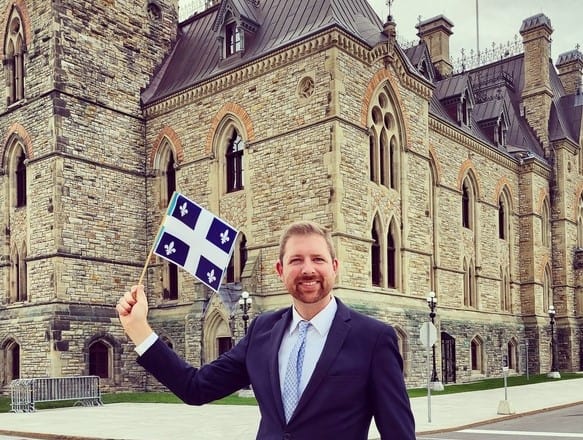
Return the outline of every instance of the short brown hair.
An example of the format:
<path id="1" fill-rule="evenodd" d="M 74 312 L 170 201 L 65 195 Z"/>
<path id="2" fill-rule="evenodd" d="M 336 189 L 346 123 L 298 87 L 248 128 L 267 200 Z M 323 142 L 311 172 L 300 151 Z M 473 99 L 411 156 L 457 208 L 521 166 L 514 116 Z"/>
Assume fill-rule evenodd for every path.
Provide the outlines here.
<path id="1" fill-rule="evenodd" d="M 336 258 L 334 247 L 332 241 L 330 232 L 316 223 L 311 221 L 296 221 L 286 227 L 280 238 L 279 247 L 279 261 L 283 262 L 284 253 L 287 242 L 291 236 L 315 234 L 321 236 L 325 239 L 328 248 L 332 259 Z"/>

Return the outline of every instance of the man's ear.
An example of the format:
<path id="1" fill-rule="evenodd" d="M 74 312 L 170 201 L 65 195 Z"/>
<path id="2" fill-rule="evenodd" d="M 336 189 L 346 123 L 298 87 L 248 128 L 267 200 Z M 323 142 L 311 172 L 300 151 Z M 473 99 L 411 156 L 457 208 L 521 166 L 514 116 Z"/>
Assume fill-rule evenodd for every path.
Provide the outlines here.
<path id="1" fill-rule="evenodd" d="M 278 259 L 275 264 L 275 269 L 279 276 L 281 277 L 283 272 L 283 266 L 280 260 Z"/>

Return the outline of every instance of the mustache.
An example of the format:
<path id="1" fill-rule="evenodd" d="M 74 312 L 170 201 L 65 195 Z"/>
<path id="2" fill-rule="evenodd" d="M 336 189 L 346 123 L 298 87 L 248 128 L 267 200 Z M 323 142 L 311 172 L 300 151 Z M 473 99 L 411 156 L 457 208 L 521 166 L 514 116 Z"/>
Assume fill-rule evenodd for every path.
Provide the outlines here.
<path id="1" fill-rule="evenodd" d="M 305 282 L 316 281 L 320 281 L 320 277 L 318 276 L 301 276 L 296 279 L 297 282 Z"/>

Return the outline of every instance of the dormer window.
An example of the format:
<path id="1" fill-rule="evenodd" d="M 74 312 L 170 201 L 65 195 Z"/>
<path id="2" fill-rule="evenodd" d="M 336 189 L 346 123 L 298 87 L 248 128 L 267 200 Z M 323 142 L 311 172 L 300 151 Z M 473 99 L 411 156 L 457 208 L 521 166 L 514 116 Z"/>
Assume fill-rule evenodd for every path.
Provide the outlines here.
<path id="1" fill-rule="evenodd" d="M 422 59 L 418 65 L 417 69 L 418 69 L 419 73 L 428 80 L 432 82 L 433 82 L 433 76 L 432 71 L 430 65 L 426 59 Z"/>
<path id="2" fill-rule="evenodd" d="M 253 3 L 254 8 L 240 10 L 240 4 L 231 0 L 224 0 L 220 8 L 212 27 L 213 31 L 217 33 L 217 40 L 220 46 L 220 59 L 225 60 L 230 58 L 242 57 L 248 47 L 252 47 L 253 38 L 259 27 L 255 10 L 258 6 L 258 4 Z"/>
<path id="3" fill-rule="evenodd" d="M 508 125 L 507 125 L 505 116 L 503 113 L 498 119 L 494 135 L 494 141 L 497 146 L 504 146 L 506 143 L 506 134 L 508 130 Z"/>
<path id="4" fill-rule="evenodd" d="M 243 32 L 239 28 L 236 22 L 232 22 L 227 24 L 225 28 L 225 43 L 226 41 L 225 53 L 226 57 L 228 57 L 242 51 L 243 47 Z"/>
<path id="5" fill-rule="evenodd" d="M 470 126 L 471 103 L 470 100 L 469 93 L 466 91 L 461 101 L 460 114 L 458 119 L 462 124 L 466 126 Z"/>

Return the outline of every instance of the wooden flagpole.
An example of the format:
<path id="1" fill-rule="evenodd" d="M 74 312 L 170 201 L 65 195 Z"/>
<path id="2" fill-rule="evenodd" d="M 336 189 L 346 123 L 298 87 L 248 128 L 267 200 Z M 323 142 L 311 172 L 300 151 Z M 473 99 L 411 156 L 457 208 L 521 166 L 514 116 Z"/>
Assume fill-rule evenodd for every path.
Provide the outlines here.
<path id="1" fill-rule="evenodd" d="M 142 285 L 148 265 L 154 251 L 154 247 L 157 239 L 164 225 L 166 219 L 168 215 L 168 206 L 160 224 L 149 252 L 142 270 L 138 283 L 138 285 Z M 175 191 L 172 196 L 170 200 L 172 201 L 175 197 L 176 191 Z"/>

